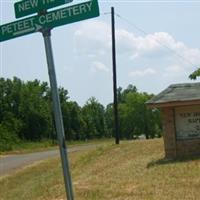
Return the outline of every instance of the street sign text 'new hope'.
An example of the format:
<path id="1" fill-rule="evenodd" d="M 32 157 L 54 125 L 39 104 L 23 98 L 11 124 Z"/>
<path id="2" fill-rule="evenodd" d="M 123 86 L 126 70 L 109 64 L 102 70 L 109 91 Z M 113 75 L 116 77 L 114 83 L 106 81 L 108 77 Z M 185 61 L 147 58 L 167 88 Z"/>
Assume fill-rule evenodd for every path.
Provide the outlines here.
<path id="1" fill-rule="evenodd" d="M 38 12 L 38 10 L 45 10 L 58 6 L 63 5 L 63 4 L 72 2 L 74 0 L 23 0 L 14 4 L 15 10 L 15 14 L 16 18 L 24 17 L 25 16 Z"/>

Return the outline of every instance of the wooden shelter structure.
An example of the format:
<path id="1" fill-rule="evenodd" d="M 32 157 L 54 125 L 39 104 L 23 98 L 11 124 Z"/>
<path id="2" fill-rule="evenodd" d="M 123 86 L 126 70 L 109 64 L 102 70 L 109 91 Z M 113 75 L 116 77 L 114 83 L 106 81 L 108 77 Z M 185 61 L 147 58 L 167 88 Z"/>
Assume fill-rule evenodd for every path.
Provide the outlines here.
<path id="1" fill-rule="evenodd" d="M 162 114 L 163 134 L 166 158 L 174 158 L 186 156 L 200 155 L 200 83 L 184 83 L 182 84 L 175 84 L 171 85 L 166 89 L 159 94 L 155 96 L 147 102 L 148 107 L 155 108 L 159 108 Z"/>

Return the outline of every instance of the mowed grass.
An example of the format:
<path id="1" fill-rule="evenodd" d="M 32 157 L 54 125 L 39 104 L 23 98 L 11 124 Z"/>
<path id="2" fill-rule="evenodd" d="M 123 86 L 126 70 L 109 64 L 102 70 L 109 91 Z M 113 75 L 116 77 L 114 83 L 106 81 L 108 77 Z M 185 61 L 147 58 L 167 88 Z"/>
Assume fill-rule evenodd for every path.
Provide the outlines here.
<path id="1" fill-rule="evenodd" d="M 156 139 L 147 141 L 145 140 L 129 142 L 123 142 L 119 145 L 114 145 L 111 143 L 107 143 L 97 148 L 69 154 L 75 195 L 75 200 L 147 200 L 187 200 L 191 199 L 196 200 L 200 200 L 200 158 L 171 161 L 167 161 L 163 160 L 164 156 L 163 143 L 162 139 Z M 58 200 L 65 199 L 65 192 L 63 182 L 60 159 L 52 159 L 50 160 L 41 162 L 18 172 L 8 177 L 0 178 L 0 200 Z"/>

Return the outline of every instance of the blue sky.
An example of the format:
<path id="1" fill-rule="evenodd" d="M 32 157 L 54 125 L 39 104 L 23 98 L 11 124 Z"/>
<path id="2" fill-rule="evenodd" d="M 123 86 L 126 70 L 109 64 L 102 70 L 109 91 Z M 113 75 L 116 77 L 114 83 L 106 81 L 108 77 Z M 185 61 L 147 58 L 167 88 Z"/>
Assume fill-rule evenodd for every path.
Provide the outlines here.
<path id="1" fill-rule="evenodd" d="M 84 21 L 56 28 L 52 31 L 52 39 L 54 55 L 58 84 L 66 88 L 69 92 L 71 99 L 77 101 L 81 106 L 92 96 L 96 97 L 99 101 L 105 105 L 111 102 L 113 97 L 112 90 L 112 67 L 111 46 L 110 23 L 110 7 L 114 6 L 117 14 L 116 19 L 117 59 L 118 86 L 127 87 L 128 84 L 133 84 L 141 91 L 157 94 L 169 85 L 173 83 L 192 82 L 188 79 L 188 75 L 200 65 L 200 1 L 121 1 L 113 0 L 101 1 L 99 0 L 101 16 L 97 18 Z M 37 78 L 42 81 L 48 81 L 48 74 L 43 39 L 40 33 L 36 33 L 4 42 L 0 44 L 1 55 L 0 60 L 0 76 L 7 78 L 11 78 L 15 75 L 23 80 L 32 80 Z M 0 0 L 0 25 L 10 22 L 15 21 L 14 10 L 14 1 L 4 0 Z M 74 0 L 74 4 L 86 1 Z"/>

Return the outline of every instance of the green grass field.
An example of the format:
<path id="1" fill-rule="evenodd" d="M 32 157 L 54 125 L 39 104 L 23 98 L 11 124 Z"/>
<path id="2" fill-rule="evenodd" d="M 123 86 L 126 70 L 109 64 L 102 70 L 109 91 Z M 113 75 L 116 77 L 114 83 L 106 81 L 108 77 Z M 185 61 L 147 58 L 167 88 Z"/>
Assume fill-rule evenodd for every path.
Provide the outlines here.
<path id="1" fill-rule="evenodd" d="M 153 140 L 145 140 L 129 142 L 123 142 L 117 146 L 112 144 L 112 142 L 108 142 L 95 149 L 87 150 L 70 154 L 70 160 L 75 196 L 75 200 L 191 200 L 196 200 L 200 199 L 200 157 L 193 159 L 170 161 L 164 161 L 164 156 L 163 143 L 162 139 L 157 139 Z M 0 178 L 0 200 L 60 200 L 65 199 L 65 193 L 63 183 L 60 160 L 57 158 L 35 164 L 7 177 Z"/>

